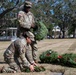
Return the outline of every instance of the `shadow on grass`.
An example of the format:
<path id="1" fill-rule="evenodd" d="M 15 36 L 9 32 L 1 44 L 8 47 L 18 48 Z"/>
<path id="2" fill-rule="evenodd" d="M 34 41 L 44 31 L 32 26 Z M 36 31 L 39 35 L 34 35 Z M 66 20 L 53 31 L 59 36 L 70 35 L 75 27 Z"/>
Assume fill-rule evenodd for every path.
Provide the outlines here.
<path id="1" fill-rule="evenodd" d="M 6 64 L 6 62 L 2 61 L 0 61 L 0 64 Z"/>
<path id="2" fill-rule="evenodd" d="M 54 62 L 48 63 L 44 62 L 46 63 L 40 61 L 37 63 L 42 64 L 44 64 L 42 63 L 47 64 L 58 65 L 62 66 L 63 67 L 74 68 L 76 68 L 76 65 L 65 64 L 58 62 Z"/>
<path id="3" fill-rule="evenodd" d="M 6 62 L 2 59 L 0 59 L 0 64 L 6 64 Z"/>

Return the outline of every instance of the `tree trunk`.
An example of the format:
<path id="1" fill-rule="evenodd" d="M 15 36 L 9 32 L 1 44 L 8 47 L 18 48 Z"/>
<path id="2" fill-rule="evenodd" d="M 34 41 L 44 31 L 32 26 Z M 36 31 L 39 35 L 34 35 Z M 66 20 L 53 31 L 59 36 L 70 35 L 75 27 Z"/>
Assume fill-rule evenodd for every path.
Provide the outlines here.
<path id="1" fill-rule="evenodd" d="M 75 29 L 73 32 L 73 38 L 75 38 Z"/>
<path id="2" fill-rule="evenodd" d="M 62 27 L 63 37 L 61 38 L 65 38 L 65 24 L 63 20 L 63 29 Z"/>
<path id="3" fill-rule="evenodd" d="M 61 38 L 65 38 L 65 31 L 63 31 L 63 37 Z"/>

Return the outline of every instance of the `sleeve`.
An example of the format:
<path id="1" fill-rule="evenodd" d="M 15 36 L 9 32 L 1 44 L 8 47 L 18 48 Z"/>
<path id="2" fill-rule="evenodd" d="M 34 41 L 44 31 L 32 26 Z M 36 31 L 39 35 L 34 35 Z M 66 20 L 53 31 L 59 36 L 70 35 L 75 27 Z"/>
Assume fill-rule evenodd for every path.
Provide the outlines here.
<path id="1" fill-rule="evenodd" d="M 31 64 L 35 62 L 34 61 L 32 55 L 32 50 L 30 45 L 27 45 L 26 48 L 26 54 L 27 58 Z"/>
<path id="2" fill-rule="evenodd" d="M 30 29 L 31 28 L 31 24 L 24 21 L 24 12 L 20 11 L 18 14 L 18 20 L 20 24 L 21 27 Z"/>
<path id="3" fill-rule="evenodd" d="M 33 14 L 32 15 L 32 19 L 33 17 L 32 22 L 33 23 L 35 23 L 35 18 Z"/>
<path id="4" fill-rule="evenodd" d="M 32 24 L 35 26 L 31 28 L 34 28 L 36 27 L 35 21 L 35 18 L 33 14 L 31 12 L 32 20 Z"/>
<path id="5" fill-rule="evenodd" d="M 22 43 L 19 43 L 19 47 L 18 45 L 19 48 L 18 49 L 20 58 L 22 62 L 22 64 L 25 68 L 26 66 L 29 67 L 30 65 L 30 64 L 26 58 L 25 55 L 25 50 L 26 52 L 25 47 Z"/>
<path id="6" fill-rule="evenodd" d="M 27 59 L 26 60 L 25 54 L 21 54 L 20 57 L 21 61 L 22 59 L 22 64 L 25 68 L 26 66 L 29 67 L 30 65 L 30 64 Z"/>

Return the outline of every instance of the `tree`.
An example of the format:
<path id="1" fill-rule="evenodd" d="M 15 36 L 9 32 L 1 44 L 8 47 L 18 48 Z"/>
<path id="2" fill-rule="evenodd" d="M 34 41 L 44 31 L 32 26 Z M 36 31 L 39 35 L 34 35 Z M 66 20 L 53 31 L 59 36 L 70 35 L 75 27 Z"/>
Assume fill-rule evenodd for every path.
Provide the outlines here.
<path id="1" fill-rule="evenodd" d="M 0 11 L 2 11 L 0 14 L 0 19 L 4 17 L 5 14 L 11 11 L 16 7 L 19 2 L 19 0 L 14 1 L 16 0 L 10 0 L 12 1 L 6 0 L 7 1 L 3 0 L 5 1 L 0 1 L 0 5 L 1 3 L 0 7 Z M 10 6 L 11 6 L 11 7 L 10 8 Z"/>
<path id="2" fill-rule="evenodd" d="M 76 0 L 28 0 L 33 2 L 33 6 L 31 10 L 33 13 L 35 17 L 36 22 L 37 21 L 39 20 L 43 22 L 47 27 L 49 31 L 49 35 L 51 31 L 51 36 L 52 34 L 52 30 L 54 26 L 55 25 L 56 26 L 57 24 L 60 28 L 60 31 L 63 32 L 63 38 L 67 37 L 66 36 L 66 33 L 68 30 L 70 35 L 72 33 L 75 38 L 76 26 L 76 17 L 75 19 L 76 15 Z M 16 16 L 19 10 L 19 6 L 21 6 L 23 4 L 24 0 L 8 0 L 4 1 L 6 0 L 1 0 L 0 3 L 0 12 L 1 10 L 0 14 L 1 16 L 0 17 L 0 21 L 1 19 L 4 20 L 0 22 L 1 23 L 3 24 L 0 24 L 0 28 L 3 27 L 8 26 L 12 27 L 10 26 L 16 26 L 15 22 L 16 24 L 17 22 L 13 20 L 16 20 Z M 2 14 L 4 15 L 2 17 L 1 13 Z M 54 25 L 52 24 L 54 23 Z"/>
<path id="3" fill-rule="evenodd" d="M 38 20 L 43 21 L 43 23 L 47 26 L 48 30 L 49 30 L 49 34 L 53 34 L 51 33 L 50 32 L 52 32 L 53 27 L 52 22 L 53 18 L 52 20 L 52 15 L 50 10 L 52 9 L 51 4 L 50 6 L 51 0 L 37 0 L 34 4 L 32 10 L 32 11 L 35 16 L 35 20 L 38 21 Z"/>
<path id="4" fill-rule="evenodd" d="M 0 1 L 0 28 L 3 28 L 15 26 L 14 20 L 18 17 L 17 16 L 18 11 L 23 3 L 23 1 L 21 0 L 4 0 Z"/>
<path id="5" fill-rule="evenodd" d="M 69 30 L 69 34 L 73 34 L 73 38 L 75 38 L 76 36 L 75 37 L 76 33 L 76 0 L 71 0 L 73 1 L 69 3 L 69 6 L 70 10 L 69 8 L 70 16 L 70 23 Z"/>
<path id="6" fill-rule="evenodd" d="M 75 0 L 65 0 L 63 1 L 63 0 L 59 1 L 58 0 L 55 0 L 58 1 L 58 3 L 54 5 L 53 5 L 53 9 L 54 9 L 54 15 L 53 15 L 53 19 L 56 24 L 59 25 L 60 28 L 60 27 L 62 32 L 63 32 L 63 38 L 65 38 L 65 35 L 66 33 L 69 30 L 69 27 L 74 23 L 71 20 L 74 20 L 75 21 L 74 19 L 75 19 L 75 10 L 76 10 L 76 3 L 75 3 L 76 1 Z M 73 16 L 73 19 L 70 18 Z M 75 28 L 75 25 L 72 26 Z M 74 1 L 74 2 L 71 2 L 71 1 Z M 74 16 L 73 15 L 74 15 Z"/>

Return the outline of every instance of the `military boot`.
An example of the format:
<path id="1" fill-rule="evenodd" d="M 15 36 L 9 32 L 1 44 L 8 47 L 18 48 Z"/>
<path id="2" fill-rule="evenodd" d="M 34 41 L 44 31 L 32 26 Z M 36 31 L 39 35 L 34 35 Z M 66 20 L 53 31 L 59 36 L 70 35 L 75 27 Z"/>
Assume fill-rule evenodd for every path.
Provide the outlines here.
<path id="1" fill-rule="evenodd" d="M 4 66 L 0 69 L 0 73 L 16 73 L 16 71 L 8 67 L 4 67 Z"/>
<path id="2" fill-rule="evenodd" d="M 2 68 L 0 68 L 0 73 L 2 73 Z"/>
<path id="3" fill-rule="evenodd" d="M 0 67 L 0 73 L 3 73 L 4 65 L 1 69 Z"/>

